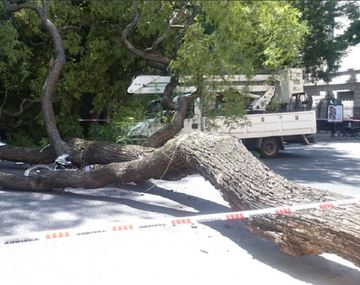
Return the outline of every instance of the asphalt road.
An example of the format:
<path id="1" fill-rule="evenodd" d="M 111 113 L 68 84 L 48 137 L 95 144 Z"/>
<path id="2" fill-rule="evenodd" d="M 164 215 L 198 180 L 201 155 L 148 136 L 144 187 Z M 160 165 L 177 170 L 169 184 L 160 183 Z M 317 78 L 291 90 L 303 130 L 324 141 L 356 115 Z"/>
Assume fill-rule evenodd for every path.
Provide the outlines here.
<path id="1" fill-rule="evenodd" d="M 360 194 L 360 140 L 341 141 L 337 140 L 332 141 L 329 137 L 324 137 L 319 139 L 317 143 L 308 146 L 298 145 L 291 145 L 287 147 L 285 151 L 281 152 L 278 158 L 270 160 L 261 160 L 274 171 L 287 178 L 298 183 L 313 187 L 332 191 L 347 195 L 355 196 Z"/>
<path id="2" fill-rule="evenodd" d="M 202 213 L 213 213 L 228 210 L 225 202 L 217 203 L 218 199 L 209 200 L 210 191 L 200 200 L 202 192 L 194 190 L 200 188 L 211 189 L 211 184 L 206 184 L 194 177 L 188 177 L 184 186 L 184 181 L 173 184 L 175 192 L 183 188 L 193 188 L 190 192 L 182 195 L 177 195 L 162 188 L 159 183 L 154 181 L 140 185 L 129 185 L 121 188 L 111 187 L 90 190 L 82 189 L 67 189 L 63 192 L 45 193 L 31 193 L 0 191 L 1 198 L 0 203 L 0 236 L 20 234 L 30 231 L 50 230 L 67 227 L 87 226 L 95 222 L 104 220 L 117 221 L 124 215 L 143 218 L 147 218 L 153 214 L 161 215 L 182 216 L 191 214 L 193 210 L 187 211 L 184 206 L 191 200 L 191 208 Z M 310 186 L 353 196 L 360 195 L 360 141 L 334 142 L 328 140 L 307 146 L 290 145 L 275 159 L 264 159 L 263 162 L 276 172 L 293 181 Z M 24 167 L 6 163 L 1 163 L 7 167 L 0 170 L 19 174 L 23 173 Z M 154 204 L 151 199 L 159 200 Z"/>
<path id="3" fill-rule="evenodd" d="M 333 255 L 291 257 L 282 253 L 273 242 L 257 238 L 241 225 L 241 221 L 209 223 L 205 225 L 172 227 L 119 234 L 103 234 L 59 240 L 0 246 L 1 283 L 9 285 L 38 284 L 113 284 L 118 282 L 128 284 L 277 284 L 356 285 L 360 284 L 360 268 Z M 230 209 L 217 190 L 200 176 L 193 175 L 179 181 L 171 182 L 152 180 L 142 185 L 115 186 L 92 190 L 80 189 L 67 189 L 63 192 L 45 193 L 32 193 L 0 191 L 0 238 L 10 235 L 21 235 L 43 231 L 82 227 L 95 229 L 103 226 L 106 221 L 123 223 L 133 219 L 149 220 L 172 216 L 180 217 L 189 215 L 226 212 Z M 289 146 L 276 160 L 263 160 L 269 167 L 287 178 L 306 185 L 335 191 L 348 195 L 360 195 L 360 142 L 333 142 L 326 140 L 310 146 Z M 11 172 L 23 173 L 20 168 L 6 168 Z"/>

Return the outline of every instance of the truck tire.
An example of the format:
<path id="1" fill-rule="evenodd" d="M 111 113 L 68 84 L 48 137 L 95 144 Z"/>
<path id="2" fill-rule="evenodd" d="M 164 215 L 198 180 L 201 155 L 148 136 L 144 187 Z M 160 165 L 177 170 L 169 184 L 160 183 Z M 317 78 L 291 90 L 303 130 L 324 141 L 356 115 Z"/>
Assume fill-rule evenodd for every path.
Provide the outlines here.
<path id="1" fill-rule="evenodd" d="M 349 136 L 345 131 L 340 131 L 338 134 L 338 138 L 341 140 L 346 140 L 350 137 Z"/>
<path id="2" fill-rule="evenodd" d="M 261 145 L 260 152 L 261 156 L 265 158 L 274 158 L 278 155 L 280 147 L 279 141 L 275 138 L 269 137 L 271 138 L 264 138 Z"/>

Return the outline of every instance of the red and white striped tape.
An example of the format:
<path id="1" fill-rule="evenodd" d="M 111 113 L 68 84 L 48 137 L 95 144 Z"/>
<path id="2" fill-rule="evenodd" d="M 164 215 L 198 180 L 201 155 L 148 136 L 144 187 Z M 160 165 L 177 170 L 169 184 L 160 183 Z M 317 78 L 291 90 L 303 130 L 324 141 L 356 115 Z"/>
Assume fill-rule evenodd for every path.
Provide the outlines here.
<path id="1" fill-rule="evenodd" d="M 346 199 L 341 200 L 290 206 L 285 206 L 254 210 L 211 214 L 199 215 L 177 218 L 171 218 L 155 219 L 150 222 L 141 220 L 131 223 L 110 223 L 101 228 L 92 229 L 74 228 L 55 231 L 51 231 L 31 233 L 25 236 L 7 236 L 0 238 L 0 246 L 7 245 L 39 241 L 60 239 L 72 237 L 114 232 L 120 232 L 153 228 L 171 226 L 209 222 L 215 221 L 234 220 L 240 220 L 256 216 L 271 215 L 290 215 L 295 212 L 311 209 L 315 209 L 328 210 L 336 207 L 360 203 L 360 197 L 356 198 Z"/>

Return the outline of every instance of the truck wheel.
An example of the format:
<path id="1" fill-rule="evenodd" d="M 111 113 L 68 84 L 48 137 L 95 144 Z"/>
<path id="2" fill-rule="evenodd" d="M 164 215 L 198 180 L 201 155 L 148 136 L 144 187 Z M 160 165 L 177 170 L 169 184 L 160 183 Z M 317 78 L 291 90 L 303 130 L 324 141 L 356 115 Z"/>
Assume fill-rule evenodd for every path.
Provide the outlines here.
<path id="1" fill-rule="evenodd" d="M 342 131 L 341 130 L 338 134 L 338 138 L 342 140 L 345 140 L 349 138 L 348 134 L 346 132 Z"/>
<path id="2" fill-rule="evenodd" d="M 278 155 L 280 147 L 279 144 L 278 140 L 274 138 L 264 138 L 260 149 L 261 156 L 265 158 L 274 158 Z"/>

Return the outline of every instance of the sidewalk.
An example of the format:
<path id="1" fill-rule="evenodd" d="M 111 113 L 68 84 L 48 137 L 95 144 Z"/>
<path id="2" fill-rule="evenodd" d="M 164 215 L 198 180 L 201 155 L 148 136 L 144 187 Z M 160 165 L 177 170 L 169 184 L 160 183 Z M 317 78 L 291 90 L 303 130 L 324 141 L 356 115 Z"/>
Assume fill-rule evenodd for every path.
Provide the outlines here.
<path id="1" fill-rule="evenodd" d="M 320 142 L 335 142 L 333 141 L 340 142 L 338 141 L 344 142 L 348 140 L 340 140 L 337 133 L 332 137 L 330 132 L 324 132 L 326 131 L 322 132 L 320 132 L 315 134 L 314 133 L 315 143 Z"/>

